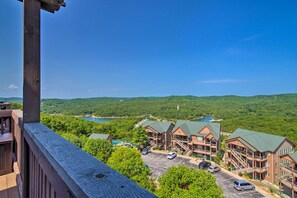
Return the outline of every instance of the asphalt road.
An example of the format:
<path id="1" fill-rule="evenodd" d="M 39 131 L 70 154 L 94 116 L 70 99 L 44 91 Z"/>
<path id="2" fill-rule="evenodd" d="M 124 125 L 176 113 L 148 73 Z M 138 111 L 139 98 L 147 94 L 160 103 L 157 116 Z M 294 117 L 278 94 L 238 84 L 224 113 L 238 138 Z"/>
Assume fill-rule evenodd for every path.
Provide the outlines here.
<path id="1" fill-rule="evenodd" d="M 157 180 L 159 179 L 161 175 L 165 173 L 169 167 L 174 166 L 181 164 L 183 164 L 191 167 L 195 167 L 195 165 L 191 164 L 189 159 L 188 159 L 177 157 L 172 160 L 168 160 L 166 156 L 167 155 L 162 154 L 150 153 L 147 155 L 142 155 L 142 158 L 144 161 L 150 168 L 152 172 L 152 177 Z M 218 185 L 222 188 L 227 198 L 259 198 L 264 197 L 264 196 L 255 190 L 241 191 L 237 191 L 237 190 L 233 188 L 233 182 L 237 179 L 221 171 L 214 174 L 216 177 L 216 181 Z"/>

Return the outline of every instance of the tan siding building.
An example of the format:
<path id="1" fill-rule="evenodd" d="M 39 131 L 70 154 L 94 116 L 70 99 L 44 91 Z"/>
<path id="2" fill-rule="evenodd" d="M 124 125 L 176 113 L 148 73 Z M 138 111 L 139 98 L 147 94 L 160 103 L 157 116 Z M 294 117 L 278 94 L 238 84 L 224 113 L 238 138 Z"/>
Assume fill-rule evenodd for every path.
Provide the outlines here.
<path id="1" fill-rule="evenodd" d="M 165 122 L 151 121 L 147 121 L 145 122 L 144 122 L 142 126 L 143 126 L 148 135 L 148 139 L 149 143 L 153 146 L 157 146 L 161 148 L 162 149 L 167 150 L 170 148 L 171 142 L 171 134 L 173 127 L 174 129 L 174 124 L 171 122 Z"/>
<path id="2" fill-rule="evenodd" d="M 280 166 L 280 156 L 291 153 L 296 146 L 284 137 L 269 134 L 252 131 L 241 129 L 237 129 L 226 141 L 225 163 L 232 168 L 238 172 L 247 173 L 255 179 L 261 180 L 265 180 L 273 184 L 278 182 Z"/>
<path id="3" fill-rule="evenodd" d="M 172 148 L 183 153 L 188 156 L 192 154 L 199 157 L 209 160 L 211 160 L 216 157 L 216 153 L 220 150 L 220 124 L 215 123 L 203 122 L 190 121 L 178 120 L 174 129 L 171 136 L 172 140 Z"/>
<path id="4" fill-rule="evenodd" d="M 293 191 L 295 193 L 295 197 L 297 197 L 297 151 L 296 153 L 292 153 L 281 155 L 279 159 L 280 167 L 281 167 L 278 173 L 279 178 L 283 188 L 285 185 L 286 187 L 291 189 L 293 195 Z"/>

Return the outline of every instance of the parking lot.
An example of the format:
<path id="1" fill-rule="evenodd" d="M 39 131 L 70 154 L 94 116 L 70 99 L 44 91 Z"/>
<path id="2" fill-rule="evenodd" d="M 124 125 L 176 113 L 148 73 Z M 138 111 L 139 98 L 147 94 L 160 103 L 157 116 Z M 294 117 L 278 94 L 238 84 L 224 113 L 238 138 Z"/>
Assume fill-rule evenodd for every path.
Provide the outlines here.
<path id="1" fill-rule="evenodd" d="M 153 174 L 152 177 L 157 180 L 159 179 L 162 174 L 166 172 L 166 171 L 169 167 L 177 165 L 182 164 L 192 167 L 195 167 L 195 165 L 191 163 L 189 159 L 181 158 L 182 157 L 177 157 L 172 160 L 168 160 L 165 154 L 162 154 L 150 153 L 147 155 L 142 155 L 143 160 L 150 168 Z M 257 198 L 264 197 L 264 196 L 255 190 L 242 191 L 238 191 L 233 188 L 233 182 L 237 179 L 227 174 L 222 171 L 221 171 L 214 174 L 216 177 L 217 183 L 223 190 L 227 198 Z"/>

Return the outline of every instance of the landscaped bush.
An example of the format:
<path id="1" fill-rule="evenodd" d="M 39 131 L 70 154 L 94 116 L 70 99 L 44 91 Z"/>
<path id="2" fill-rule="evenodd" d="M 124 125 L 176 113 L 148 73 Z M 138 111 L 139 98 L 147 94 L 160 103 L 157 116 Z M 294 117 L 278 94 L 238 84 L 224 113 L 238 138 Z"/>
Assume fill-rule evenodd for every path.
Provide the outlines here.
<path id="1" fill-rule="evenodd" d="M 272 194 L 276 193 L 275 192 L 275 190 L 271 187 L 269 187 L 269 192 Z"/>

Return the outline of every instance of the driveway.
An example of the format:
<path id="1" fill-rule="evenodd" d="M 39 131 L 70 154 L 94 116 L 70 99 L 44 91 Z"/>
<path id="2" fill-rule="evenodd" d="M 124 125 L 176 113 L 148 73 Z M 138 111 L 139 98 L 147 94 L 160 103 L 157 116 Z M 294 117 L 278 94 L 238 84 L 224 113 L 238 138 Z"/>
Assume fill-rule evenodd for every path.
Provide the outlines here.
<path id="1" fill-rule="evenodd" d="M 189 159 L 181 158 L 182 157 L 177 157 L 172 160 L 168 160 L 165 154 L 150 153 L 147 155 L 142 155 L 142 158 L 145 163 L 149 166 L 152 172 L 152 177 L 157 180 L 159 179 L 161 175 L 165 173 L 169 167 L 178 165 L 183 164 L 191 167 L 195 167 L 195 165 L 191 164 Z M 216 181 L 218 185 L 222 188 L 227 198 L 259 198 L 264 197 L 263 195 L 258 192 L 254 190 L 244 191 L 243 192 L 235 190 L 233 187 L 233 182 L 237 179 L 221 171 L 219 172 L 214 174 L 216 177 Z"/>

